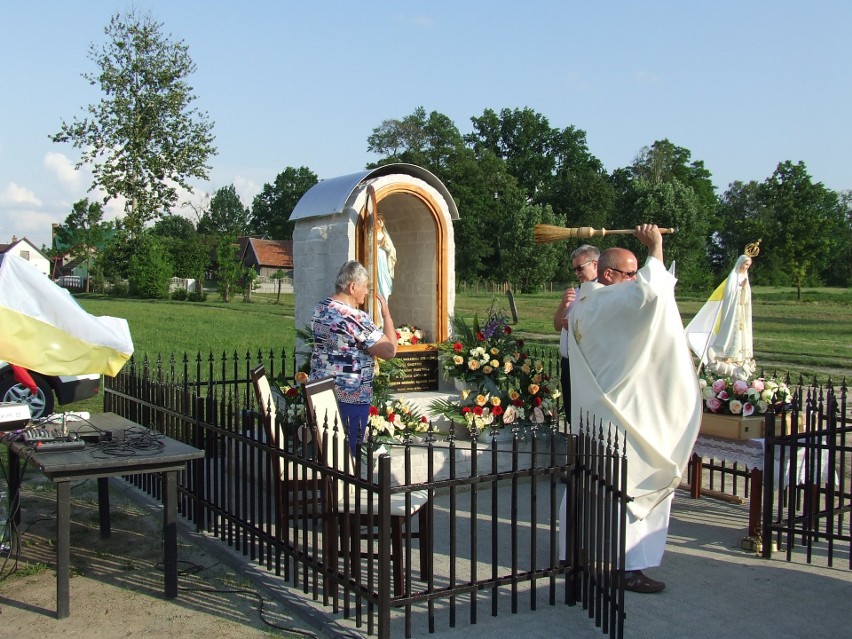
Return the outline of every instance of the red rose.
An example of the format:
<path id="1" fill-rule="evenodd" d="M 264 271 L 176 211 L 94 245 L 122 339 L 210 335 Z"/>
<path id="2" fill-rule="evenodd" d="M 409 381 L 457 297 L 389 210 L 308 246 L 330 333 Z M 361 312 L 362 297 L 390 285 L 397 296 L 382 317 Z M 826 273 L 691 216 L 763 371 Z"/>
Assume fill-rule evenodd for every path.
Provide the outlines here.
<path id="1" fill-rule="evenodd" d="M 503 411 L 502 407 L 498 405 L 499 406 L 494 406 L 491 411 L 494 416 L 500 416 L 503 412 Z"/>
<path id="2" fill-rule="evenodd" d="M 518 398 L 514 400 L 513 399 L 512 403 L 514 406 L 519 407 L 523 407 L 523 400 L 520 398 Z"/>
<path id="3" fill-rule="evenodd" d="M 426 416 L 424 415 L 423 417 L 422 415 L 420 419 L 421 423 L 428 423 L 428 420 Z"/>
<path id="4" fill-rule="evenodd" d="M 401 337 L 401 333 L 399 331 L 395 331 L 396 338 L 399 339 Z"/>
<path id="5" fill-rule="evenodd" d="M 511 327 L 507 326 L 506 326 L 504 330 L 506 335 L 511 335 L 512 331 Z"/>
<path id="6" fill-rule="evenodd" d="M 518 339 L 517 342 L 518 348 L 523 349 L 524 345 L 524 340 L 522 339 Z"/>
<path id="7" fill-rule="evenodd" d="M 419 342 L 419 338 L 416 336 L 412 336 L 411 340 L 410 340 L 413 345 L 415 345 Z"/>
<path id="8" fill-rule="evenodd" d="M 394 424 L 396 417 L 395 413 L 391 412 L 390 412 L 387 417 L 387 421 Z"/>
<path id="9" fill-rule="evenodd" d="M 539 407 L 542 403 L 542 398 L 538 396 L 537 396 L 533 398 L 532 403 L 534 407 Z"/>
<path id="10" fill-rule="evenodd" d="M 475 415 L 480 416 L 482 415 L 483 411 L 483 407 L 477 405 L 473 407 L 473 411 Z"/>
<path id="11" fill-rule="evenodd" d="M 453 351 L 458 352 L 462 351 L 464 347 L 463 346 L 460 342 L 455 342 L 453 346 Z"/>
<path id="12" fill-rule="evenodd" d="M 466 406 L 461 409 L 462 414 L 467 414 L 471 412 L 473 412 L 472 411 L 471 407 L 467 406 Z"/>
<path id="13" fill-rule="evenodd" d="M 286 398 L 287 397 L 297 397 L 299 393 L 298 389 L 294 387 L 290 388 L 289 387 L 285 393 Z"/>
<path id="14" fill-rule="evenodd" d="M 379 413 L 378 408 L 374 406 L 370 406 L 369 411 L 369 415 L 372 416 L 377 416 Z"/>
<path id="15" fill-rule="evenodd" d="M 484 332 L 480 331 L 476 333 L 476 339 L 479 341 L 484 341 L 485 338 L 483 333 Z"/>

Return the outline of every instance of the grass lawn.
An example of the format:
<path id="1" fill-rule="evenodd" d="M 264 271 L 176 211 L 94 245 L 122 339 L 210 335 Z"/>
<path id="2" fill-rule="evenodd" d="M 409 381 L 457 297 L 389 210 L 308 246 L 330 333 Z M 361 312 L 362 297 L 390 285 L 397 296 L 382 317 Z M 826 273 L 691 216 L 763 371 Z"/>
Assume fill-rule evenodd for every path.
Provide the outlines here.
<path id="1" fill-rule="evenodd" d="M 153 360 L 157 355 L 195 358 L 197 354 L 214 356 L 255 354 L 258 350 L 291 353 L 294 346 L 294 295 L 282 293 L 280 305 L 275 303 L 275 296 L 255 295 L 252 303 L 237 301 L 225 304 L 211 294 L 210 301 L 200 303 L 120 299 L 91 295 L 78 297 L 80 304 L 92 314 L 123 317 L 128 320 L 135 347 L 135 356 L 140 360 L 145 353 Z M 852 294 L 849 289 L 804 289 L 802 302 L 797 302 L 793 289 L 753 287 L 754 342 L 758 366 L 770 371 L 801 373 L 824 380 L 829 376 L 836 380 L 852 377 Z M 559 292 L 514 296 L 519 320 L 513 330 L 532 344 L 556 348 L 559 336 L 552 328 L 552 316 L 559 299 Z M 456 295 L 456 312 L 468 318 L 485 316 L 491 305 L 511 316 L 507 295 L 467 292 Z M 678 299 L 684 322 L 688 322 L 705 301 L 706 295 L 684 295 Z M 101 399 L 76 404 L 69 409 L 95 410 Z"/>

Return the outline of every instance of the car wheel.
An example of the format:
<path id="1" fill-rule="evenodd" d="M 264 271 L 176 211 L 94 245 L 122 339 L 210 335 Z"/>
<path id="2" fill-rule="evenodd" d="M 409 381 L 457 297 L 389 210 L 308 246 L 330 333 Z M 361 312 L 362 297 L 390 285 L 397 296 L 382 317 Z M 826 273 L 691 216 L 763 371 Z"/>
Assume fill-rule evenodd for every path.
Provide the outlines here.
<path id="1" fill-rule="evenodd" d="M 52 414 L 54 407 L 54 398 L 52 389 L 46 380 L 35 373 L 29 372 L 37 386 L 37 393 L 33 394 L 27 387 L 19 383 L 10 375 L 0 381 L 0 401 L 30 404 L 32 420 Z"/>

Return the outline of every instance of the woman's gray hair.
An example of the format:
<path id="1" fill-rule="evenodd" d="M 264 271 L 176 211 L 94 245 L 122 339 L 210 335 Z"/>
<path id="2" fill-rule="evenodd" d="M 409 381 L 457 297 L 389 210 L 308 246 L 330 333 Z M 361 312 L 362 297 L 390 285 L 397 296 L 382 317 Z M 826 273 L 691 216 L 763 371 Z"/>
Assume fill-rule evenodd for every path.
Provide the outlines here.
<path id="1" fill-rule="evenodd" d="M 335 293 L 344 293 L 351 283 L 362 283 L 369 280 L 369 274 L 367 270 L 361 263 L 356 260 L 351 260 L 342 265 L 337 275 L 335 283 Z"/>

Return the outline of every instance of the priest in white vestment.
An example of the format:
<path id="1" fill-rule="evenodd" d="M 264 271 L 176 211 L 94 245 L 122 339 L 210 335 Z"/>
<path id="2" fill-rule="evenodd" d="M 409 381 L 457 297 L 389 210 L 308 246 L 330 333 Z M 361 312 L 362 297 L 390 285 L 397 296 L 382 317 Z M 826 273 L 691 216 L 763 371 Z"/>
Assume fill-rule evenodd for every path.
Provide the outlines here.
<path id="1" fill-rule="evenodd" d="M 702 404 L 697 380 L 674 295 L 675 278 L 663 265 L 662 236 L 655 224 L 636 227 L 635 235 L 649 250 L 645 265 L 638 272 L 635 254 L 620 247 L 606 250 L 598 262 L 598 282 L 584 282 L 571 314 L 569 344 L 573 400 L 571 425 L 579 425 L 581 416 L 618 429 L 620 441 L 626 442 L 628 495 L 634 499 L 628 505 L 626 537 L 625 588 L 639 592 L 659 592 L 666 584 L 643 575 L 642 570 L 660 565 L 666 541 L 672 496 L 687 466 L 700 425 Z M 566 505 L 563 497 L 560 529 L 565 530 Z"/>

